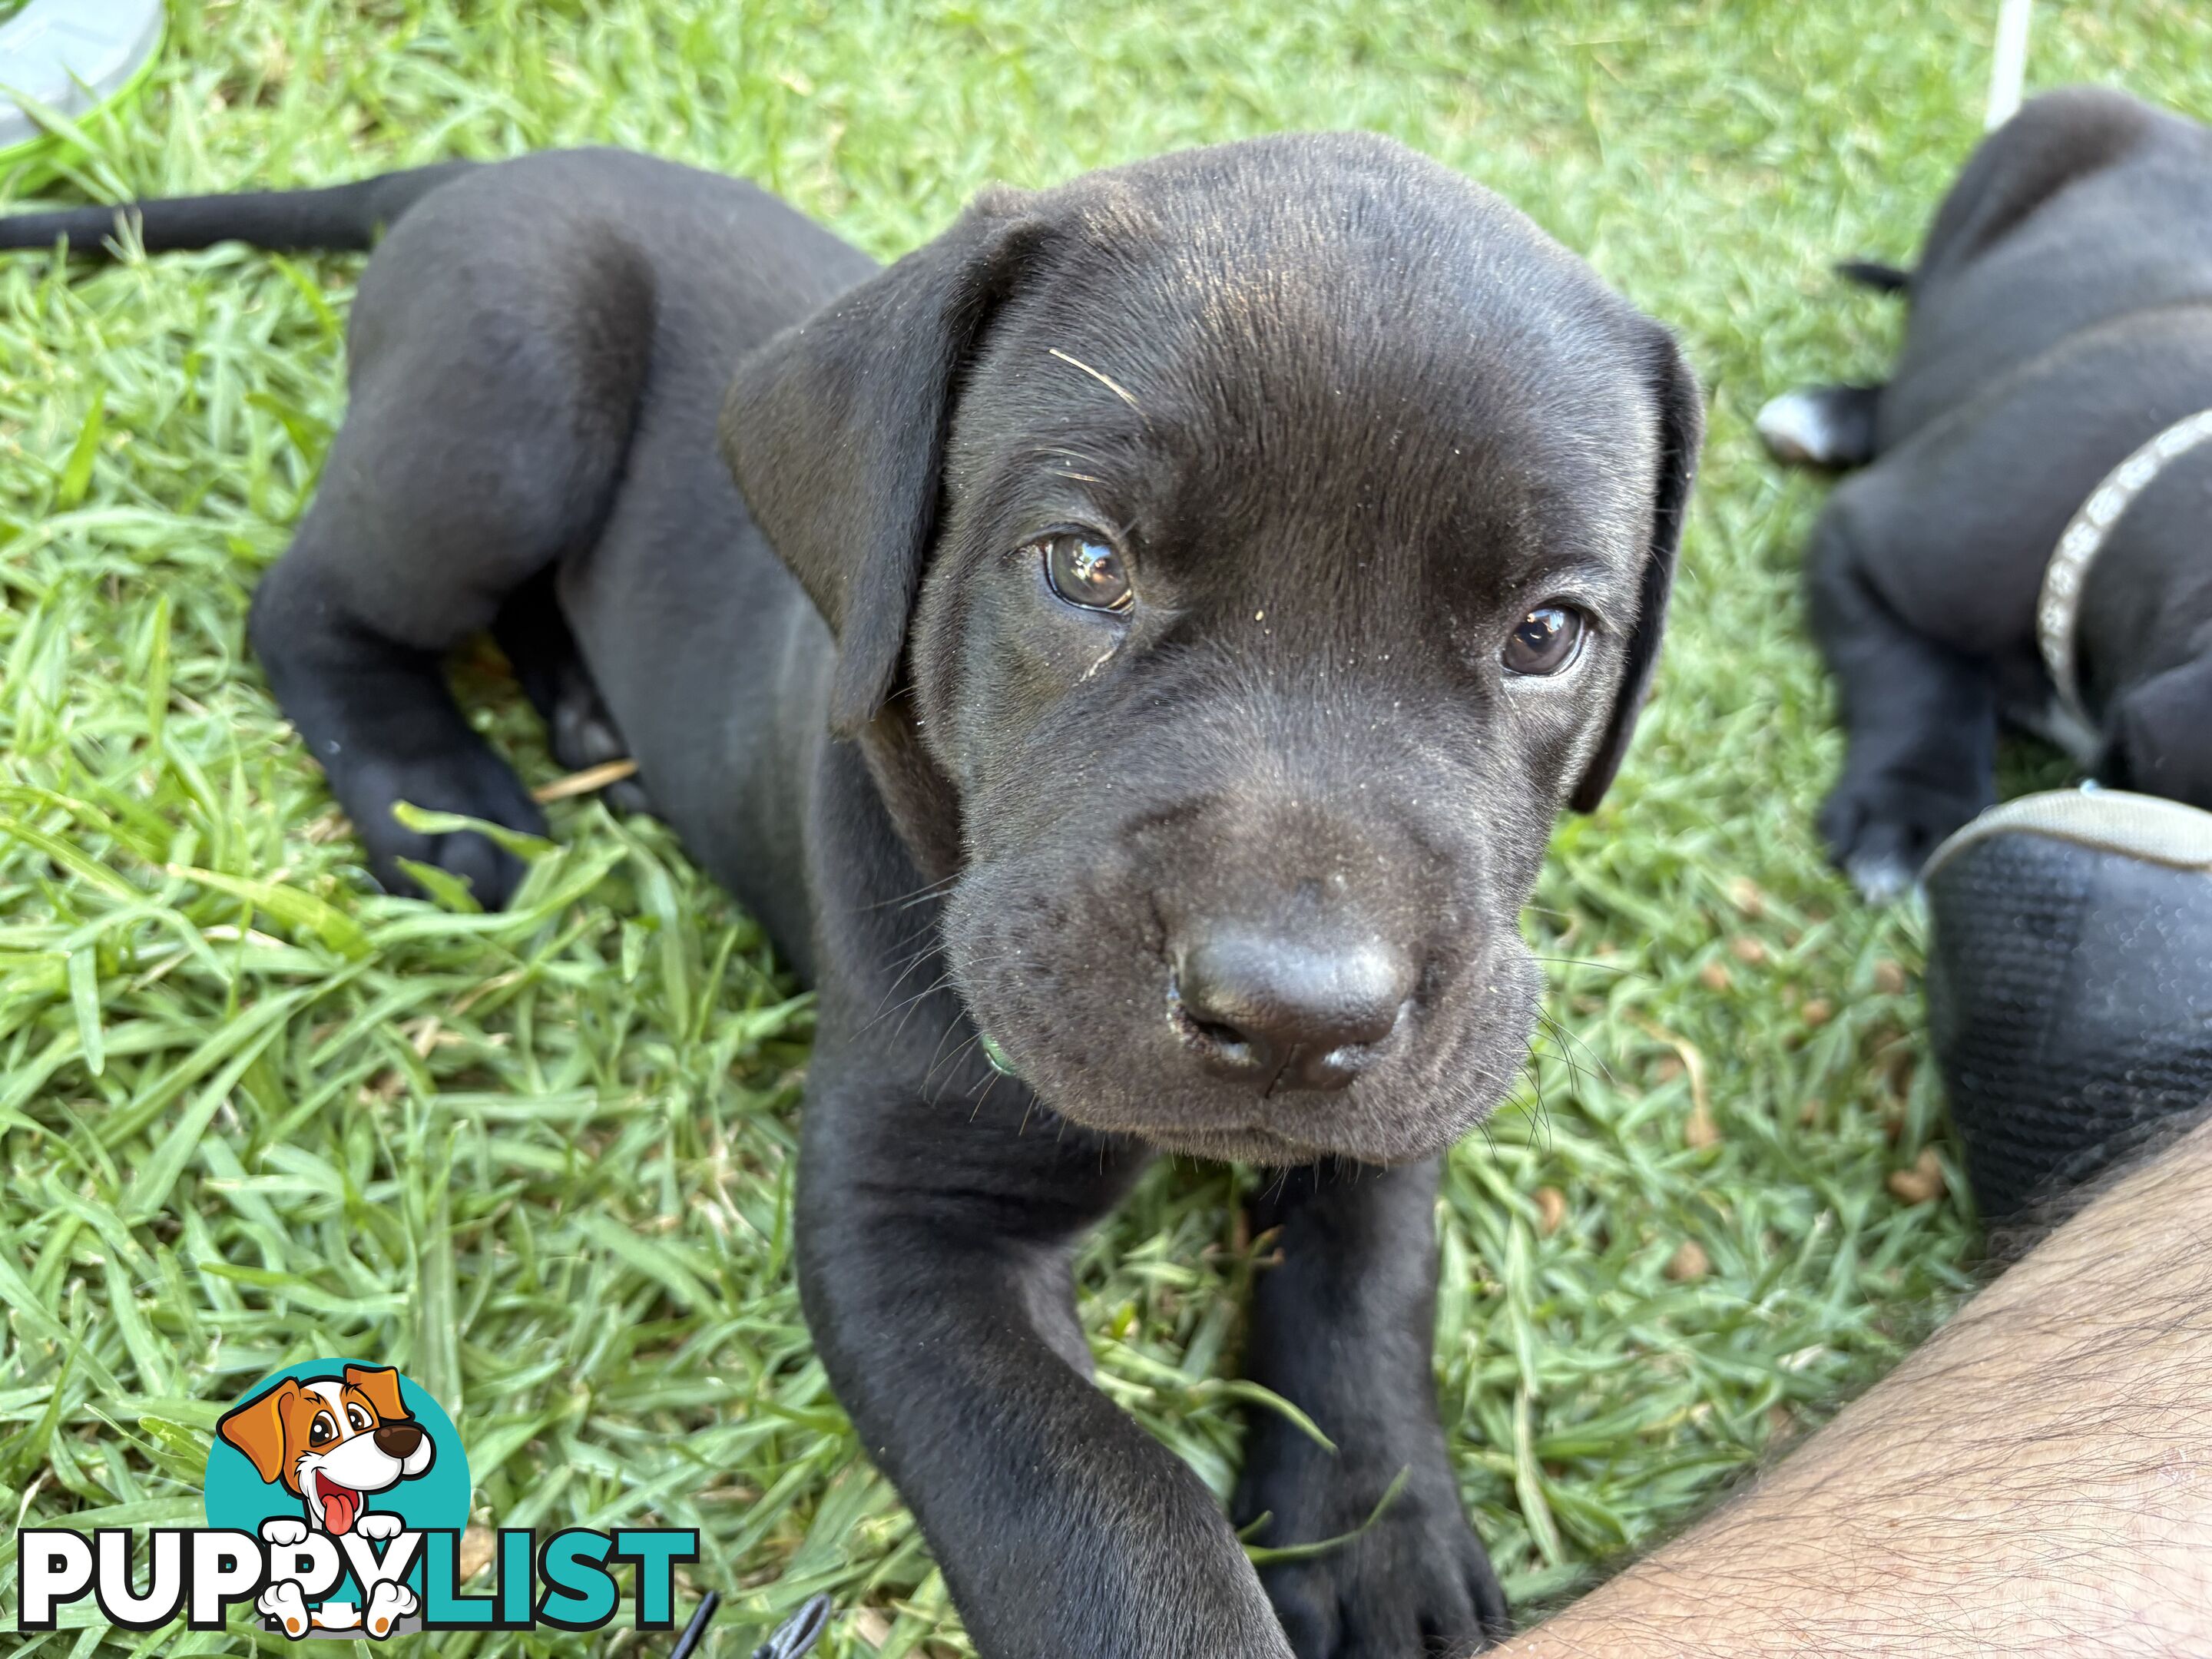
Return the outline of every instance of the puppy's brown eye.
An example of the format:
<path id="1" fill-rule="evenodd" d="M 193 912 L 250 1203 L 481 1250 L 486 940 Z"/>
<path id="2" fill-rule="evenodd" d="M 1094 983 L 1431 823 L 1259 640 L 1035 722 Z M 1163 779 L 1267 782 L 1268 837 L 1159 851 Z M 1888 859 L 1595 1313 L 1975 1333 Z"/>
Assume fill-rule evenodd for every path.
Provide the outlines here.
<path id="1" fill-rule="evenodd" d="M 1530 611 L 1513 630 L 1500 658 L 1508 672 L 1526 676 L 1550 676 L 1561 672 L 1577 659 L 1587 628 L 1584 613 L 1567 605 L 1545 605 Z"/>
<path id="2" fill-rule="evenodd" d="M 319 1444 L 335 1437 L 336 1431 L 334 1424 L 327 1415 L 319 1413 L 311 1423 L 308 1437 L 311 1444 Z"/>
<path id="3" fill-rule="evenodd" d="M 1122 557 L 1114 548 L 1092 536 L 1074 532 L 1060 532 L 1042 538 L 1039 546 L 1048 581 L 1060 598 L 1081 608 L 1111 612 L 1125 611 L 1133 601 L 1133 592 Z"/>

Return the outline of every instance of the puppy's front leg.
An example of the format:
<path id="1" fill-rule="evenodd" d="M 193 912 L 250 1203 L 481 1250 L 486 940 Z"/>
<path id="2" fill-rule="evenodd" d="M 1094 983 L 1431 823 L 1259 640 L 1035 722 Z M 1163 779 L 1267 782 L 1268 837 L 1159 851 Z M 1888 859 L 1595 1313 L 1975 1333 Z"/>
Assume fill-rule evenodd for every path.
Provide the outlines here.
<path id="1" fill-rule="evenodd" d="M 1284 1173 L 1265 1188 L 1251 1208 L 1255 1230 L 1279 1229 L 1280 1263 L 1261 1271 L 1255 1292 L 1247 1375 L 1303 1408 L 1336 1445 L 1333 1454 L 1276 1412 L 1255 1409 L 1249 1414 L 1244 1468 L 1233 1514 L 1243 1526 L 1269 1516 L 1255 1541 L 1280 1548 L 1359 1534 L 1315 1556 L 1267 1564 L 1261 1573 L 1299 1659 L 1407 1659 L 1426 1653 L 1463 1654 L 1510 1631 L 1504 1601 L 1486 1554 L 1466 1520 L 1435 1403 L 1432 1352 L 1437 1261 L 1433 1214 L 1440 1165 L 1435 1161 L 1387 1170 L 1332 1162 Z"/>
<path id="2" fill-rule="evenodd" d="M 1289 1659 L 1290 1651 L 1255 1573 L 1211 1495 L 1194 1474 L 1088 1382 L 1089 1357 L 1074 1318 L 1068 1254 L 1074 1237 L 1121 1196 L 1144 1159 L 1134 1147 L 1048 1121 L 1020 1090 L 1000 1087 L 976 1109 L 967 1098 L 932 1104 L 915 1091 L 817 1073 L 807 1102 L 799 1204 L 800 1282 L 808 1318 L 834 1386 L 872 1455 L 915 1511 L 977 1650 L 988 1659 Z"/>

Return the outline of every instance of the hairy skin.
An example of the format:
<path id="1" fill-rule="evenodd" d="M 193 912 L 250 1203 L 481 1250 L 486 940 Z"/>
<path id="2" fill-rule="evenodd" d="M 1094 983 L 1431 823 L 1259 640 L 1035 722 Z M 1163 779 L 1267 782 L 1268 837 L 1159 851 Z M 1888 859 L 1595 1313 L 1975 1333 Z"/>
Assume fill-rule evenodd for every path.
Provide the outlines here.
<path id="1" fill-rule="evenodd" d="M 2212 1652 L 2212 1122 L 2110 1188 L 1967 1306 L 1960 1317 L 1741 1498 L 1505 1650 L 1509 1659 L 1805 1654 L 1993 1659 L 2012 1655 L 2170 1656 Z"/>

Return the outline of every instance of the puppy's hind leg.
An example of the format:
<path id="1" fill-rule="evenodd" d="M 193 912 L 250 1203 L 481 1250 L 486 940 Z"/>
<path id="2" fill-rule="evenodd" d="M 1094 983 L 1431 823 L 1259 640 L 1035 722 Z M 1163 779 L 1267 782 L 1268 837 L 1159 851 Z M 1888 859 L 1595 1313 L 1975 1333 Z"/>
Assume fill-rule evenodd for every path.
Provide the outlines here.
<path id="1" fill-rule="evenodd" d="M 1882 386 L 1838 385 L 1803 389 L 1778 396 L 1764 405 L 1756 419 L 1756 430 L 1771 457 L 1788 465 L 1841 470 L 1865 465 L 1875 458 L 1876 420 Z"/>
<path id="2" fill-rule="evenodd" d="M 633 757 L 587 667 L 559 604 L 550 569 L 530 580 L 502 605 L 490 630 L 514 669 L 520 685 L 545 724 L 549 743 L 556 761 L 572 775 Z M 616 809 L 627 813 L 653 813 L 655 809 L 641 778 L 634 774 L 607 785 L 599 792 Z"/>
<path id="3" fill-rule="evenodd" d="M 459 203 L 470 218 L 453 225 L 434 200 L 400 222 L 365 274 L 353 321 L 352 405 L 326 462 L 322 486 L 291 548 L 262 581 L 249 629 L 272 687 L 360 834 L 374 875 L 390 891 L 413 891 L 400 860 L 413 860 L 462 875 L 488 908 L 505 903 L 522 874 L 519 860 L 477 834 L 426 835 L 406 828 L 392 814 L 401 800 L 542 834 L 544 820 L 518 779 L 464 720 L 446 680 L 445 655 L 493 623 L 510 593 L 596 538 L 618 478 L 649 355 L 653 299 L 649 270 L 626 244 L 575 222 L 516 215 L 496 238 L 481 235 L 482 204 Z"/>
<path id="4" fill-rule="evenodd" d="M 1819 824 L 1836 862 L 1869 900 L 1887 901 L 1909 887 L 1934 848 L 1993 800 L 1997 701 L 1995 677 L 1987 664 L 1956 653 L 1910 629 L 1891 609 L 1863 563 L 1851 531 L 1848 486 L 1832 501 L 1817 530 L 1809 566 L 1810 607 L 1814 635 L 1838 684 L 1849 743 L 1844 773 L 1820 813 Z"/>

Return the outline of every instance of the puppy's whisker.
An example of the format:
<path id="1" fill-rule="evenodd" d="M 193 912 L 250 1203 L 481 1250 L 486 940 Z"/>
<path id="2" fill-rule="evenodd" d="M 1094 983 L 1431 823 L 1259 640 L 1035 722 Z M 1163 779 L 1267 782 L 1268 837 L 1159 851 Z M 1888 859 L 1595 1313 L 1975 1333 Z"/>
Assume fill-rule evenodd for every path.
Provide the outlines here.
<path id="1" fill-rule="evenodd" d="M 1571 1086 L 1580 1087 L 1580 1074 L 1572 1054 L 1565 1048 L 1566 1035 L 1555 1019 L 1540 1011 L 1538 1017 L 1541 1042 L 1532 1042 L 1522 1066 L 1540 1091 L 1543 1065 L 1547 1059 L 1556 1060 L 1568 1066 Z"/>
<path id="2" fill-rule="evenodd" d="M 939 927 L 936 919 L 925 919 L 907 938 L 905 942 L 915 949 L 927 949 L 935 947 L 941 942 Z M 909 903 L 920 902 L 909 900 Z"/>
<path id="3" fill-rule="evenodd" d="M 919 965 L 928 959 L 939 948 L 933 940 L 924 940 L 903 956 L 896 958 L 889 965 L 896 970 L 896 975 L 885 993 L 884 1000 L 887 1002 L 907 976 Z"/>
<path id="4" fill-rule="evenodd" d="M 995 1067 L 988 1067 L 988 1075 L 981 1084 L 972 1086 L 968 1091 L 971 1098 L 970 1123 L 974 1122 L 980 1115 L 1002 1075 Z M 1024 1121 L 1024 1126 L 1027 1120 L 1025 1112 Z"/>
<path id="5" fill-rule="evenodd" d="M 897 963 L 899 970 L 880 1001 L 875 1018 L 878 1018 L 907 979 L 934 954 L 934 945 L 924 945 Z M 875 1023 L 872 1017 L 869 1024 Z"/>
<path id="6" fill-rule="evenodd" d="M 925 959 L 939 947 L 935 940 L 925 939 L 919 942 L 902 957 L 896 958 L 893 965 L 903 970 L 910 970 L 912 965 Z"/>
<path id="7" fill-rule="evenodd" d="M 1617 1080 L 1602 1056 L 1574 1030 L 1547 1011 L 1539 1009 L 1539 1017 L 1547 1032 L 1560 1044 L 1564 1056 L 1572 1064 L 1571 1056 L 1564 1054 L 1570 1045 L 1585 1054 L 1590 1069 L 1610 1087 Z"/>
<path id="8" fill-rule="evenodd" d="M 1549 1008 L 1540 1006 L 1536 1012 L 1536 1021 L 1542 1035 L 1561 1043 L 1576 1039 L 1571 1027 Z"/>
<path id="9" fill-rule="evenodd" d="M 1540 1066 L 1532 1062 L 1530 1075 L 1535 1095 L 1535 1120 L 1545 1136 L 1548 1151 L 1551 1121 L 1548 1097 L 1545 1090 Z M 1570 1097 L 1581 1088 L 1581 1076 L 1570 1059 L 1566 1062 L 1570 1073 Z"/>
<path id="10" fill-rule="evenodd" d="M 892 1015 L 904 1012 L 909 1017 L 914 1007 L 945 985 L 952 976 L 950 969 L 940 975 L 936 980 L 909 996 L 893 1003 L 891 1000 L 899 986 L 920 963 L 919 959 L 902 972 L 886 993 L 878 1010 L 855 1033 L 856 1036 L 867 1033 Z M 905 1022 L 902 1018 L 893 1035 L 903 1030 Z"/>
<path id="11" fill-rule="evenodd" d="M 932 985 L 889 1006 L 881 1009 L 855 1032 L 855 1038 L 865 1036 L 891 1015 L 903 1013 L 910 1017 L 913 1007 L 927 999 L 936 987 Z M 892 1035 L 896 1036 L 905 1023 L 902 1019 L 900 1026 L 894 1029 Z"/>
<path id="12" fill-rule="evenodd" d="M 894 964 L 897 971 L 891 983 L 887 988 L 879 1007 L 889 1002 L 906 980 L 919 968 L 930 960 L 936 953 L 933 949 L 924 948 L 915 951 Z"/>
<path id="13" fill-rule="evenodd" d="M 1552 1122 L 1537 1058 L 1533 1052 L 1523 1060 L 1523 1069 L 1528 1075 L 1534 1095 L 1532 1115 L 1542 1140 L 1543 1150 L 1547 1156 L 1552 1150 Z M 1487 1139 L 1487 1123 L 1485 1127 Z"/>
<path id="14" fill-rule="evenodd" d="M 1641 977 L 1651 977 L 1646 970 L 1626 964 L 1565 957 L 1532 955 L 1531 959 L 1539 963 L 1593 969 Z"/>
<path id="15" fill-rule="evenodd" d="M 947 1023 L 939 1039 L 930 1063 L 922 1078 L 921 1087 L 926 1091 L 944 1058 L 945 1045 L 967 1018 L 964 1010 L 957 1012 Z M 980 1040 L 980 1029 L 974 1029 L 967 1040 L 953 1051 L 955 1059 L 969 1046 Z"/>
<path id="16" fill-rule="evenodd" d="M 1498 1158 L 1498 1149 L 1492 1132 L 1489 1120 L 1486 1118 L 1478 1122 L 1477 1128 L 1493 1162 Z"/>
<path id="17" fill-rule="evenodd" d="M 1536 1145 L 1543 1155 L 1549 1156 L 1554 1148 L 1553 1122 L 1548 1094 L 1540 1072 L 1533 1066 L 1528 1069 L 1528 1093 L 1524 1097 Z"/>
<path id="18" fill-rule="evenodd" d="M 972 1035 L 956 1048 L 939 1062 L 934 1062 L 923 1078 L 922 1089 L 925 1094 L 939 1069 L 944 1069 L 949 1073 L 956 1070 L 971 1049 L 975 1048 L 980 1041 L 980 1034 Z M 981 1099 L 971 1111 L 970 1122 L 980 1113 Z"/>
<path id="19" fill-rule="evenodd" d="M 949 969 L 930 985 L 908 1000 L 902 1006 L 904 1012 L 891 1034 L 896 1038 L 902 1034 L 916 1007 L 951 982 L 953 975 Z"/>
<path id="20" fill-rule="evenodd" d="M 863 915 L 878 910 L 896 908 L 904 908 L 951 889 L 960 878 L 957 872 L 903 894 L 854 908 L 849 914 Z"/>
<path id="21" fill-rule="evenodd" d="M 975 1096 L 973 1115 L 979 1115 L 1002 1076 L 994 1068 L 979 1090 L 975 1091 Z M 1025 1127 L 1027 1118 L 1027 1111 L 1023 1121 Z"/>
<path id="22" fill-rule="evenodd" d="M 1097 457 L 1061 446 L 1040 446 L 1034 451 L 1034 459 L 1041 467 L 1058 476 L 1085 483 L 1101 483 L 1104 482 L 1104 475 L 1109 469 L 1108 464 Z"/>
<path id="23" fill-rule="evenodd" d="M 1103 372 L 1056 348 L 1048 348 L 1048 355 L 1078 369 L 1097 381 L 1111 392 L 1139 416 L 1149 433 L 1150 429 L 1149 418 L 1133 395 L 1125 387 Z"/>

